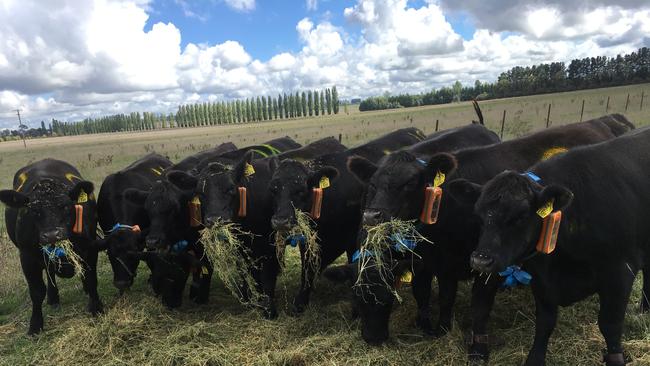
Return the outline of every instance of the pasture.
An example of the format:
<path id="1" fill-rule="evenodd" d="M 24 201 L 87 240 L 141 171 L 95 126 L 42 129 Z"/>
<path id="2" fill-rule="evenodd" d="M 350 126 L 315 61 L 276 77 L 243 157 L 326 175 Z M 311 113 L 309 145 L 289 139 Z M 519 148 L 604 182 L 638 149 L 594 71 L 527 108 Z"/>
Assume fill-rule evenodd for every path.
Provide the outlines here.
<path id="1" fill-rule="evenodd" d="M 461 365 L 466 363 L 465 337 L 471 321 L 469 315 L 470 283 L 461 284 L 455 311 L 454 330 L 442 339 L 425 338 L 414 326 L 415 305 L 408 287 L 401 290 L 403 303 L 396 308 L 391 319 L 391 340 L 382 347 L 370 347 L 363 342 L 359 333 L 359 321 L 352 319 L 347 287 L 320 279 L 308 310 L 299 318 L 286 314 L 299 283 L 299 259 L 291 247 L 286 269 L 279 279 L 278 291 L 279 319 L 267 321 L 255 311 L 244 308 L 214 279 L 209 304 L 198 306 L 185 299 L 181 309 L 171 311 L 164 308 L 147 285 L 148 270 L 142 266 L 133 288 L 121 297 L 113 286 L 111 269 L 105 254 L 100 254 L 99 289 L 106 313 L 94 319 L 85 312 L 86 297 L 78 280 L 60 280 L 61 309 L 52 309 L 44 305 L 45 331 L 35 338 L 25 336 L 31 305 L 15 247 L 6 237 L 3 219 L 0 223 L 0 365 L 85 365 L 94 363 L 104 365 L 232 365 L 241 364 L 264 365 Z M 461 125 L 476 118 L 470 103 L 360 113 L 351 107 L 337 116 L 226 126 L 51 138 L 27 141 L 27 149 L 18 141 L 0 143 L 0 187 L 9 188 L 16 169 L 47 156 L 65 160 L 76 166 L 85 177 L 96 184 L 96 192 L 106 174 L 122 168 L 147 152 L 154 151 L 167 155 L 174 161 L 218 143 L 232 141 L 240 147 L 287 135 L 304 144 L 326 136 L 342 134 L 342 143 L 353 146 L 400 127 L 414 126 L 432 134 L 438 119 L 440 130 Z M 604 114 L 610 96 L 608 111 L 623 113 L 638 126 L 650 124 L 650 83 L 633 86 L 485 101 L 481 105 L 488 127 L 499 133 L 504 109 L 506 113 L 504 140 L 545 127 L 549 102 L 551 126 L 578 121 L 585 100 L 583 121 Z M 534 335 L 534 304 L 529 289 L 500 292 L 497 298 L 490 324 L 492 351 L 490 365 L 517 365 L 523 362 Z M 598 300 L 594 297 L 562 310 L 549 347 L 548 365 L 600 365 L 600 351 L 604 344 L 596 323 Z M 650 365 L 650 316 L 639 314 L 637 307 L 641 294 L 638 278 L 627 312 L 624 345 L 636 365 Z M 642 92 L 647 96 L 642 111 L 640 105 Z M 630 96 L 627 113 L 625 108 L 628 92 Z M 435 314 L 437 307 L 434 295 L 433 308 Z"/>

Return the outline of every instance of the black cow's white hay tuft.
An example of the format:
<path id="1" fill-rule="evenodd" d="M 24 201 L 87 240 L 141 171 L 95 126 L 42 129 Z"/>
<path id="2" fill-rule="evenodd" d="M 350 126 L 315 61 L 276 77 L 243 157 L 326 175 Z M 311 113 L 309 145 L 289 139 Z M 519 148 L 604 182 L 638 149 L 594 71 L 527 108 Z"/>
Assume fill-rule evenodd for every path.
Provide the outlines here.
<path id="1" fill-rule="evenodd" d="M 298 245 L 302 245 L 304 249 L 301 249 L 301 253 L 304 253 L 303 265 L 312 269 L 314 274 L 319 272 L 321 263 L 320 246 L 318 243 L 318 237 L 316 232 L 313 228 L 315 224 L 307 212 L 294 208 L 297 224 L 286 232 L 276 232 L 275 237 L 276 252 L 280 265 L 284 268 L 284 259 L 286 244 L 293 239 L 303 241 Z M 308 281 L 311 279 L 305 279 Z"/>
<path id="2" fill-rule="evenodd" d="M 215 271 L 226 287 L 242 304 L 259 305 L 265 297 L 257 288 L 256 282 L 250 271 L 258 264 L 253 262 L 249 249 L 244 246 L 240 237 L 253 234 L 243 231 L 238 224 L 232 223 L 218 222 L 211 227 L 206 228 L 202 231 L 200 240 L 204 247 L 204 255 L 213 266 Z"/>
<path id="3" fill-rule="evenodd" d="M 367 287 L 372 284 L 378 284 L 384 286 L 392 292 L 399 301 L 402 301 L 395 288 L 395 277 L 392 272 L 394 264 L 393 257 L 393 253 L 399 252 L 413 256 L 419 257 L 414 251 L 414 249 L 402 244 L 397 243 L 396 237 L 403 243 L 409 241 L 416 243 L 424 242 L 432 243 L 418 232 L 413 221 L 407 221 L 396 219 L 373 226 L 365 226 L 364 230 L 366 234 L 365 239 L 359 249 L 359 256 L 358 275 L 353 287 L 357 289 L 363 287 Z M 377 276 L 368 276 L 368 269 L 376 271 Z M 369 281 L 374 282 L 379 283 L 369 283 Z"/>
<path id="4" fill-rule="evenodd" d="M 84 260 L 74 251 L 72 241 L 65 239 L 56 242 L 53 244 L 48 246 L 49 250 L 49 254 L 45 253 L 45 258 L 56 266 L 56 270 L 60 270 L 62 266 L 66 265 L 65 260 L 71 265 L 74 270 L 75 277 L 84 277 Z M 62 250 L 65 254 L 64 258 L 56 256 L 57 249 Z"/>

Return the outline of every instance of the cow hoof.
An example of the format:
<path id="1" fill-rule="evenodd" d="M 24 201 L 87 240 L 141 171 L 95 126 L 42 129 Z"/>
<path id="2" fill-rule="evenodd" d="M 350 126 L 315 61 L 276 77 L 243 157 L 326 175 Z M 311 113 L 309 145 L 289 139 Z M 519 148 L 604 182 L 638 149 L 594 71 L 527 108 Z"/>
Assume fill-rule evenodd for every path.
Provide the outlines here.
<path id="1" fill-rule="evenodd" d="M 191 300 L 193 300 L 195 304 L 199 304 L 199 305 L 208 303 L 208 296 L 206 295 L 197 295 L 196 297 Z"/>
<path id="2" fill-rule="evenodd" d="M 306 304 L 298 303 L 294 303 L 292 306 L 290 313 L 290 315 L 294 316 L 298 316 L 305 312 L 306 308 Z"/>
<path id="3" fill-rule="evenodd" d="M 27 333 L 28 336 L 34 336 L 40 333 L 43 329 L 43 324 L 41 320 L 40 324 L 36 323 L 30 322 L 30 326 Z"/>
<path id="4" fill-rule="evenodd" d="M 278 317 L 278 313 L 276 308 L 274 306 L 273 308 L 269 308 L 263 309 L 262 313 L 265 319 L 266 318 L 268 320 L 273 320 L 277 318 Z"/>
<path id="5" fill-rule="evenodd" d="M 58 311 L 62 308 L 61 307 L 60 303 L 57 302 L 57 303 L 48 304 L 52 310 L 57 311 Z"/>
<path id="6" fill-rule="evenodd" d="M 425 334 L 429 336 L 435 336 L 435 332 L 431 322 L 430 319 L 424 318 L 418 318 L 416 321 L 416 327 L 420 330 Z"/>
<path id="7" fill-rule="evenodd" d="M 470 365 L 483 365 L 488 363 L 489 357 L 489 352 L 487 344 L 475 343 L 469 346 L 468 360 Z"/>
<path id="8" fill-rule="evenodd" d="M 93 316 L 97 316 L 102 313 L 103 313 L 103 305 L 101 301 L 97 300 L 93 301 L 92 299 L 88 304 L 87 307 L 87 311 L 93 315 Z"/>
<path id="9" fill-rule="evenodd" d="M 56 299 L 48 299 L 47 304 L 53 308 L 56 308 L 60 306 L 60 301 L 57 297 Z"/>

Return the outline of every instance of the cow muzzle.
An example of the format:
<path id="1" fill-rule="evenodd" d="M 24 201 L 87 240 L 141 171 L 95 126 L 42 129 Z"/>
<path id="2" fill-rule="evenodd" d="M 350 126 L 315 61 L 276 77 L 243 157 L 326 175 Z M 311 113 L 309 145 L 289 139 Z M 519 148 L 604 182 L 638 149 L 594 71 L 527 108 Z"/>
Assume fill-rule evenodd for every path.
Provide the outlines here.
<path id="1" fill-rule="evenodd" d="M 382 215 L 380 211 L 376 210 L 365 210 L 363 213 L 363 225 L 366 226 L 374 226 L 380 224 Z"/>
<path id="2" fill-rule="evenodd" d="M 493 272 L 495 261 L 492 256 L 474 251 L 470 258 L 470 264 L 473 269 L 482 272 Z"/>
<path id="3" fill-rule="evenodd" d="M 66 234 L 65 229 L 61 228 L 56 228 L 52 230 L 51 230 L 41 233 L 40 238 L 41 245 L 42 244 L 52 244 L 58 241 L 62 240 L 66 238 Z"/>
<path id="4" fill-rule="evenodd" d="M 290 230 L 291 228 L 290 220 L 287 218 L 278 218 L 274 217 L 271 219 L 271 223 L 274 230 L 281 232 Z"/>

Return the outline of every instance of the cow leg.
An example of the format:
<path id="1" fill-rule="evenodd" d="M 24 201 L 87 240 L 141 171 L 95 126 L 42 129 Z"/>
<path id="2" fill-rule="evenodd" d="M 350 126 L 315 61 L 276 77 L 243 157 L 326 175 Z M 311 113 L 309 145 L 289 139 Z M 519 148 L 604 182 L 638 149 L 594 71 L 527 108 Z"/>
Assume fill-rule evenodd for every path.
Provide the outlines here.
<path id="1" fill-rule="evenodd" d="M 412 289 L 413 295 L 417 303 L 418 311 L 416 321 L 416 326 L 425 333 L 429 335 L 434 335 L 434 331 L 431 319 L 431 292 L 432 290 L 431 285 L 433 278 L 433 271 L 428 268 L 423 268 L 415 272 L 413 276 Z"/>
<path id="2" fill-rule="evenodd" d="M 621 263 L 621 265 L 608 271 L 598 278 L 600 286 L 599 294 L 600 306 L 598 320 L 599 328 L 606 342 L 607 348 L 607 354 L 605 358 L 607 366 L 617 366 L 625 364 L 621 340 L 626 309 L 636 273 L 631 271 L 626 264 Z"/>
<path id="3" fill-rule="evenodd" d="M 87 311 L 96 316 L 97 315 L 103 312 L 103 305 L 99 297 L 97 290 L 97 266 L 98 252 L 95 250 L 86 250 L 84 258 L 82 258 L 84 262 L 84 274 L 82 278 L 83 289 L 89 297 L 89 301 L 87 305 Z"/>
<path id="4" fill-rule="evenodd" d="M 300 245 L 301 263 L 301 285 L 298 293 L 294 299 L 292 309 L 292 313 L 296 315 L 304 312 L 309 303 L 311 291 L 312 291 L 314 281 L 319 269 L 309 263 L 306 257 L 306 248 L 302 245 Z"/>
<path id="5" fill-rule="evenodd" d="M 643 270 L 643 284 L 640 303 L 640 312 L 646 313 L 650 311 L 650 265 L 647 265 Z"/>
<path id="6" fill-rule="evenodd" d="M 544 302 L 539 294 L 535 294 L 536 308 L 535 333 L 533 345 L 529 352 L 525 365 L 528 366 L 534 366 L 545 365 L 545 360 L 549 339 L 556 325 L 558 309 L 557 305 Z"/>
<path id="7" fill-rule="evenodd" d="M 46 295 L 46 287 L 42 277 L 42 267 L 38 260 L 42 258 L 42 256 L 34 257 L 21 251 L 20 254 L 21 267 L 28 284 L 29 292 L 32 303 L 32 311 L 28 333 L 28 335 L 33 335 L 39 333 L 43 328 L 43 324 L 42 303 Z"/>
<path id="8" fill-rule="evenodd" d="M 207 259 L 201 253 L 200 268 L 192 274 L 193 278 L 190 290 L 189 296 L 196 304 L 204 304 L 208 302 L 211 279 L 213 272 L 213 268 Z"/>
<path id="9" fill-rule="evenodd" d="M 471 362 L 482 361 L 487 362 L 489 357 L 489 347 L 487 333 L 487 324 L 494 302 L 499 285 L 503 281 L 497 276 L 490 276 L 487 282 L 478 276 L 476 276 L 473 283 L 471 300 L 472 320 L 472 331 L 468 356 Z"/>
<path id="10" fill-rule="evenodd" d="M 59 292 L 56 283 L 56 273 L 53 263 L 48 262 L 46 266 L 47 280 L 47 304 L 57 309 L 60 305 L 60 301 Z"/>
<path id="11" fill-rule="evenodd" d="M 275 253 L 272 255 L 268 256 L 264 262 L 260 276 L 263 294 L 266 296 L 263 307 L 263 314 L 268 319 L 273 319 L 277 318 L 278 314 L 275 301 L 275 292 L 277 277 L 279 273 L 279 265 Z"/>
<path id="12" fill-rule="evenodd" d="M 438 275 L 439 291 L 439 300 L 440 308 L 439 321 L 434 331 L 434 336 L 439 337 L 444 335 L 451 330 L 452 326 L 453 307 L 454 307 L 457 292 L 458 280 L 454 277 L 447 274 Z"/>

